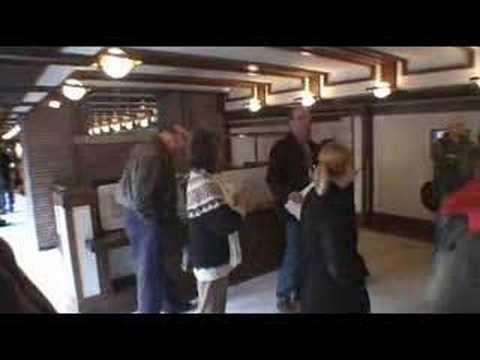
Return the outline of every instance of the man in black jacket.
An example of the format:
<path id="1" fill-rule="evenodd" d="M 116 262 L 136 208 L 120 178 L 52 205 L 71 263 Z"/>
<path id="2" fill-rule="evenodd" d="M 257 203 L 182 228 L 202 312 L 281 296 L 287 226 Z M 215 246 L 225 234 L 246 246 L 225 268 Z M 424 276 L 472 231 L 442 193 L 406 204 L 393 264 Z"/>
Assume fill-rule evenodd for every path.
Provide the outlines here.
<path id="1" fill-rule="evenodd" d="M 289 118 L 290 133 L 286 137 L 275 144 L 270 153 L 270 161 L 266 180 L 275 199 L 279 215 L 286 223 L 286 246 L 280 270 L 276 294 L 277 298 L 277 306 L 280 312 L 292 312 L 299 301 L 299 247 L 301 239 L 301 227 L 299 221 L 285 210 L 285 204 L 290 200 L 301 205 L 304 200 L 301 192 L 310 182 L 310 170 L 316 161 L 318 149 L 316 144 L 311 141 L 311 116 L 309 111 L 302 107 L 297 107 L 291 110 Z"/>

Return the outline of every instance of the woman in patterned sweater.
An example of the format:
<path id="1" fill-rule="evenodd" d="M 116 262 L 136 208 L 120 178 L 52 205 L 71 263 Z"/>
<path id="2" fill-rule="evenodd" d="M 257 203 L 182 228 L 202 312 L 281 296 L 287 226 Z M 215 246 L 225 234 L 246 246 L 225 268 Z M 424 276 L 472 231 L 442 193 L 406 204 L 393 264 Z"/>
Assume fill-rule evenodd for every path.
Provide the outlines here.
<path id="1" fill-rule="evenodd" d="M 246 212 L 246 194 L 242 193 L 238 195 L 236 211 L 229 207 L 221 187 L 214 179 L 213 174 L 218 171 L 220 142 L 214 133 L 202 129 L 194 133 L 191 145 L 191 169 L 188 180 L 187 189 L 187 209 L 189 228 L 190 254 L 197 283 L 199 298 L 198 313 L 225 313 L 228 282 L 228 275 L 238 263 L 234 259 L 239 256 L 235 253 L 239 250 L 238 237 L 230 236 L 237 232 L 242 225 L 244 216 Z"/>

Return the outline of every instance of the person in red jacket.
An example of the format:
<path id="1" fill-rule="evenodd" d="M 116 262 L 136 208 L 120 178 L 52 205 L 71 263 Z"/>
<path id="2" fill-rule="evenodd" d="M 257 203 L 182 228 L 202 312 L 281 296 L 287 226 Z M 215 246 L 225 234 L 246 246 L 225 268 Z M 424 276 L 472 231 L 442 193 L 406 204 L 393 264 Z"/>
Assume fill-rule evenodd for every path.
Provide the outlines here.
<path id="1" fill-rule="evenodd" d="M 441 208 L 437 223 L 437 235 L 433 266 L 433 275 L 430 290 L 430 295 L 434 312 L 443 313 L 480 313 L 480 148 L 478 147 L 469 152 L 468 159 L 469 178 L 457 191 L 447 196 Z"/>

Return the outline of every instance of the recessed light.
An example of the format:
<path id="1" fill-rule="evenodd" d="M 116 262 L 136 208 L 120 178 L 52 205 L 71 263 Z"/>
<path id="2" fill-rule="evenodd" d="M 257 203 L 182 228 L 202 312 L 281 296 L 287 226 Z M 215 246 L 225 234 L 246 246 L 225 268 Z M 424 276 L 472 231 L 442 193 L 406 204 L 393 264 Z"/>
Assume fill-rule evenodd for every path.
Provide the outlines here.
<path id="1" fill-rule="evenodd" d="M 259 67 L 255 65 L 252 64 L 248 66 L 247 69 L 251 72 L 255 72 L 259 70 Z"/>
<path id="2" fill-rule="evenodd" d="M 59 109 L 61 106 L 61 102 L 57 100 L 51 100 L 50 102 L 49 100 L 48 106 L 51 108 L 55 109 Z"/>
<path id="3" fill-rule="evenodd" d="M 312 56 L 312 53 L 307 51 L 301 51 L 300 54 L 304 56 Z"/>

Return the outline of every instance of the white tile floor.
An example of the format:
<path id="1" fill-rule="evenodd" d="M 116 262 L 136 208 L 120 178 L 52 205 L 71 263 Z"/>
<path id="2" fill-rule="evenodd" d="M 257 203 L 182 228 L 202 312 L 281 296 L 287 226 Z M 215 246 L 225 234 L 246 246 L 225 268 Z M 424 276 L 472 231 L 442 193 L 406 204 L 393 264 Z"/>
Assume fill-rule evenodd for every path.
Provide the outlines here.
<path id="1" fill-rule="evenodd" d="M 427 244 L 369 231 L 362 231 L 360 239 L 360 251 L 364 256 L 372 275 L 368 286 L 371 297 L 373 313 L 424 313 L 429 311 L 428 303 L 425 295 L 428 278 L 431 267 L 431 246 Z M 71 312 L 71 306 L 62 291 L 64 281 L 63 277 L 61 253 L 57 250 L 52 250 L 39 252 L 29 241 L 30 233 L 25 211 L 20 211 L 5 217 L 12 225 L 0 229 L 0 236 L 6 239 L 12 246 L 23 269 L 52 302 L 59 312 Z M 277 273 L 273 272 L 229 288 L 227 308 L 227 313 L 276 313 L 275 302 L 275 290 Z M 25 199 L 19 197 L 18 204 L 18 210 L 24 210 Z"/>
<path id="2" fill-rule="evenodd" d="M 372 274 L 368 287 L 371 298 L 373 313 L 429 313 L 429 308 L 425 293 L 430 270 L 431 246 L 426 244 L 386 235 L 362 230 L 360 240 L 360 250 L 363 255 Z M 227 309 L 227 313 L 276 313 L 275 302 L 275 289 L 277 273 L 273 272 L 233 287 L 229 289 Z"/>

